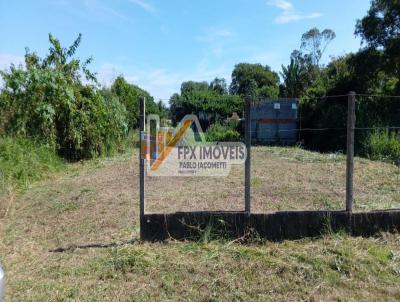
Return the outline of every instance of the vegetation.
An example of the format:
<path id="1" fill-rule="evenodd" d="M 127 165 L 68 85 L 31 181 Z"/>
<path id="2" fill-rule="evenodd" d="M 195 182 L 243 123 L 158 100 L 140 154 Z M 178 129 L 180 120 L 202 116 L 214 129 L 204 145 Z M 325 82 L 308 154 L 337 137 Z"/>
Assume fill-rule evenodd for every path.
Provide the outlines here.
<path id="1" fill-rule="evenodd" d="M 311 63 L 315 66 L 319 67 L 320 61 L 327 47 L 331 41 L 335 39 L 336 35 L 335 32 L 330 29 L 326 29 L 320 32 L 318 28 L 313 28 L 308 31 L 304 33 L 301 39 L 301 49 L 308 53 L 311 59 Z"/>
<path id="2" fill-rule="evenodd" d="M 232 82 L 230 86 L 230 93 L 243 96 L 250 95 L 256 98 L 271 98 L 278 97 L 279 93 L 279 77 L 277 73 L 272 71 L 269 66 L 265 66 L 265 67 L 260 64 L 250 64 L 242 63 L 236 65 L 232 73 Z"/>
<path id="3" fill-rule="evenodd" d="M 0 72 L 4 82 L 0 95 L 0 114 L 2 118 L 0 129 L 6 135 L 33 139 L 47 146 L 64 158 L 70 160 L 79 160 L 110 154 L 120 148 L 130 129 L 137 127 L 138 97 L 144 95 L 147 99 L 148 113 L 159 113 L 165 109 L 159 104 L 155 104 L 152 97 L 146 92 L 134 85 L 129 84 L 121 77 L 117 78 L 111 88 L 104 88 L 100 89 L 95 76 L 86 66 L 93 60 L 90 58 L 83 62 L 73 57 L 81 41 L 81 34 L 69 48 L 62 47 L 59 41 L 50 34 L 49 38 L 50 44 L 49 54 L 41 60 L 34 52 L 26 50 L 24 67 L 12 65 L 9 71 L 5 70 Z"/>
<path id="4" fill-rule="evenodd" d="M 265 65 L 243 63 L 236 65 L 229 86 L 225 79 L 217 78 L 210 82 L 183 82 L 179 93 L 172 95 L 169 112 L 161 102 L 156 103 L 150 94 L 119 76 L 110 87 L 101 87 L 88 67 L 91 59 L 82 62 L 74 57 L 82 36 L 66 49 L 50 34 L 50 52 L 43 59 L 27 49 L 24 66 L 13 66 L 0 73 L 4 84 L 0 92 L 0 249 L 0 257 L 7 275 L 6 299 L 14 301 L 45 301 L 216 300 L 400 300 L 400 238 L 398 234 L 381 234 L 373 238 L 351 238 L 344 234 L 325 233 L 318 238 L 273 243 L 261 240 L 256 236 L 246 245 L 215 238 L 211 228 L 206 228 L 198 242 L 139 243 L 139 199 L 131 184 L 138 183 L 138 172 L 132 173 L 132 167 L 138 167 L 138 150 L 133 148 L 137 136 L 139 96 L 146 96 L 148 113 L 156 113 L 177 123 L 185 114 L 198 114 L 209 141 L 239 140 L 242 124 L 227 120 L 235 111 L 242 118 L 244 95 L 256 98 L 297 97 L 300 101 L 303 127 L 340 129 L 330 133 L 305 135 L 301 137 L 307 148 L 330 152 L 323 154 L 298 148 L 254 147 L 252 153 L 252 212 L 288 210 L 343 210 L 345 197 L 344 183 L 345 157 L 340 151 L 344 149 L 347 105 L 344 97 L 325 99 L 326 95 L 343 95 L 352 90 L 377 97 L 358 96 L 356 144 L 358 154 L 368 157 L 355 159 L 355 211 L 400 208 L 399 168 L 389 163 L 400 161 L 399 133 L 395 130 L 370 131 L 370 127 L 400 127 L 399 102 L 386 96 L 400 95 L 399 52 L 400 5 L 394 0 L 373 0 L 368 15 L 356 23 L 356 32 L 366 44 L 360 51 L 334 58 L 326 65 L 320 64 L 325 50 L 335 36 L 334 31 L 312 29 L 302 36 L 300 48 L 292 52 L 290 65 L 282 67 L 280 85 L 278 74 Z M 146 211 L 157 212 L 205 210 L 243 211 L 243 171 L 234 166 L 230 178 L 150 178 L 146 180 L 151 191 L 146 200 Z M 117 242 L 112 249 L 77 248 L 76 244 L 93 244 Z M 29 185 L 30 189 L 15 194 L 6 188 Z M 132 152 L 111 158 L 100 157 L 127 149 Z M 59 246 L 67 247 L 67 253 L 48 252 Z M 66 162 L 99 157 L 99 159 L 69 163 L 66 170 Z M 188 131 L 187 139 L 195 140 L 195 133 Z"/>
<path id="5" fill-rule="evenodd" d="M 49 39 L 51 44 L 49 55 L 42 59 L 27 50 L 25 57 L 26 68 L 11 66 L 10 71 L 3 71 L 2 75 L 5 82 L 1 100 L 2 115 L 8 117 L 5 123 L 6 134 L 32 137 L 52 147 L 65 158 L 74 160 L 88 158 L 105 153 L 115 142 L 119 142 L 127 131 L 124 108 L 114 99 L 104 100 L 99 92 L 90 84 L 83 84 L 80 78 L 82 72 L 85 76 L 87 81 L 95 81 L 95 76 L 85 68 L 91 62 L 91 58 L 82 63 L 77 59 L 72 58 L 81 40 L 80 35 L 69 48 L 62 48 L 59 41 L 50 35 Z"/>
<path id="6" fill-rule="evenodd" d="M 139 197 L 132 184 L 138 183 L 138 173 L 132 173 L 132 167 L 138 167 L 138 155 L 136 150 L 134 156 L 103 158 L 72 164 L 73 170 L 34 184 L 30 188 L 14 198 L 5 217 L 0 218 L 0 229 L 3 235 L 0 245 L 0 256 L 7 275 L 6 301 L 57 301 L 208 300 L 315 300 L 361 300 L 398 301 L 400 297 L 400 236 L 396 234 L 381 234 L 371 238 L 353 238 L 344 234 L 327 233 L 318 238 L 279 242 L 266 242 L 254 236 L 246 245 L 214 238 L 215 230 L 206 229 L 197 242 L 139 243 Z M 327 208 L 329 204 L 328 193 L 334 187 L 335 208 L 344 208 L 343 177 L 345 157 L 339 154 L 326 155 L 294 148 L 258 147 L 253 149 L 252 176 L 258 178 L 253 194 L 253 211 L 282 209 Z M 209 208 L 227 210 L 243 208 L 243 171 L 232 171 L 237 173 L 228 178 L 188 178 L 184 180 L 165 178 L 148 179 L 147 211 L 199 209 Z M 363 169 L 356 169 L 356 209 L 377 209 L 388 202 L 390 189 L 399 189 L 395 166 L 363 159 L 357 159 L 356 166 Z M 122 245 L 108 248 L 75 248 L 80 245 L 117 242 Z M 400 198 L 392 191 L 391 206 L 398 207 Z M 58 247 L 68 248 L 64 253 L 48 252 Z"/>
<path id="7" fill-rule="evenodd" d="M 395 75 L 399 81 L 400 75 L 400 42 L 399 38 L 400 30 L 400 20 L 398 17 L 400 13 L 400 6 L 397 1 L 385 0 L 373 0 L 367 15 L 357 22 L 355 33 L 362 37 L 363 41 L 367 44 L 367 49 L 373 50 L 377 49 L 381 50 L 383 58 L 380 62 L 382 68 L 390 74 Z M 399 83 L 397 83 L 397 88 L 399 88 Z"/>
<path id="8" fill-rule="evenodd" d="M 218 83 L 219 79 L 218 78 L 209 84 L 206 82 L 193 82 L 191 81 L 182 83 L 181 88 L 181 93 L 173 95 L 170 100 L 170 111 L 172 120 L 175 124 L 181 120 L 186 114 L 197 114 L 201 124 L 205 128 L 218 121 L 222 121 L 234 112 L 241 114 L 243 110 L 243 99 L 237 95 L 229 95 L 228 96 L 224 80 Z"/>
<path id="9" fill-rule="evenodd" d="M 330 29 L 312 28 L 301 36 L 299 49 L 292 51 L 289 66 L 282 66 L 281 83 L 278 74 L 267 65 L 242 63 L 236 65 L 232 73 L 232 81 L 229 85 L 224 78 L 216 78 L 209 83 L 189 81 L 182 83 L 180 92 L 171 96 L 169 110 L 160 102 L 156 103 L 151 95 L 135 85 L 128 83 L 122 76 L 118 77 L 110 87 L 100 87 L 94 74 L 87 68 L 92 58 L 82 61 L 74 57 L 81 40 L 81 34 L 69 48 L 62 47 L 59 40 L 50 35 L 50 53 L 42 59 L 27 49 L 25 57 L 25 67 L 12 65 L 9 71 L 0 71 L 4 84 L 0 92 L 0 134 L 27 137 L 49 146 L 59 155 L 68 160 L 80 160 L 110 154 L 121 149 L 129 132 L 138 127 L 138 104 L 140 95 L 146 97 L 147 112 L 159 114 L 163 119 L 170 118 L 175 126 L 187 114 L 197 114 L 204 130 L 215 124 L 207 136 L 222 139 L 236 139 L 239 128 L 225 135 L 215 134 L 229 128 L 224 122 L 235 112 L 242 118 L 245 95 L 250 95 L 256 100 L 281 97 L 300 99 L 301 128 L 325 128 L 344 129 L 346 125 L 346 97 L 327 99 L 323 97 L 333 95 L 345 95 L 350 91 L 375 97 L 369 98 L 359 96 L 357 107 L 357 128 L 400 127 L 400 102 L 383 96 L 400 95 L 399 18 L 399 7 L 395 2 L 387 0 L 374 0 L 366 16 L 357 22 L 355 33 L 363 39 L 364 47 L 357 52 L 333 58 L 324 66 L 321 61 L 329 45 L 337 35 Z M 322 151 L 345 151 L 344 133 L 338 131 L 327 132 L 301 132 L 299 139 L 306 148 Z M 356 135 L 356 153 L 367 156 L 370 133 L 365 131 Z M 391 157 L 387 153 L 379 157 Z"/>
<path id="10" fill-rule="evenodd" d="M 376 131 L 369 135 L 366 140 L 366 144 L 365 149 L 366 149 L 366 153 L 371 159 L 380 160 L 385 160 L 389 161 L 394 162 L 400 165 L 400 139 L 396 133 L 387 131 Z"/>
<path id="11" fill-rule="evenodd" d="M 205 137 L 207 141 L 212 142 L 216 142 L 235 141 L 239 141 L 241 137 L 240 133 L 235 129 L 237 128 L 231 125 L 222 125 L 218 123 L 211 125 L 207 130 L 205 134 Z"/>
<path id="12" fill-rule="evenodd" d="M 371 151 L 368 146 L 371 142 L 371 132 L 374 128 L 391 127 L 400 127 L 400 99 L 389 98 L 400 94 L 400 37 L 400 7 L 396 1 L 384 0 L 373 0 L 366 16 L 357 22 L 355 33 L 363 39 L 364 46 L 357 52 L 333 58 L 326 65 L 320 64 L 328 46 L 337 36 L 331 29 L 320 30 L 314 27 L 302 35 L 299 49 L 292 51 L 289 66 L 282 66 L 281 76 L 283 83 L 279 84 L 279 76 L 267 66 L 259 64 L 237 64 L 232 72 L 232 80 L 229 91 L 229 97 L 243 97 L 250 94 L 254 100 L 279 97 L 299 99 L 299 113 L 301 117 L 301 127 L 314 129 L 331 128 L 337 130 L 325 131 L 301 131 L 299 139 L 306 148 L 325 152 L 336 151 L 344 151 L 346 147 L 345 135 L 347 112 L 347 95 L 351 90 L 363 95 L 372 95 L 373 97 L 357 96 L 357 127 L 366 130 L 356 132 L 356 153 L 367 157 Z M 211 94 L 207 83 L 186 82 L 182 85 L 181 96 L 175 94 L 171 99 L 171 118 L 179 121 L 181 112 L 201 115 L 211 103 L 224 104 L 224 113 L 208 118 L 208 123 L 202 123 L 205 128 L 215 123 L 223 125 L 226 117 L 234 112 L 241 113 L 243 109 L 243 102 L 229 100 L 230 104 L 225 102 L 227 100 L 226 89 L 221 88 L 222 94 Z M 394 155 L 384 153 L 372 158 L 390 158 Z M 394 141 L 398 141 L 398 134 L 390 134 Z M 188 105 L 196 98 L 196 106 Z M 380 152 L 387 152 L 388 148 L 379 148 Z M 224 79 L 217 79 L 223 83 L 222 87 L 226 87 Z M 341 96 L 345 97 L 325 98 L 327 96 Z"/>
<path id="13" fill-rule="evenodd" d="M 26 186 L 50 174 L 63 169 L 64 165 L 63 161 L 57 156 L 55 154 L 52 149 L 45 145 L 36 143 L 25 138 L 18 138 L 0 137 L 0 193 L 10 186 Z"/>
<path id="14" fill-rule="evenodd" d="M 115 98 L 122 104 L 125 106 L 127 113 L 127 120 L 129 129 L 135 129 L 139 127 L 139 97 L 145 97 L 146 103 L 146 110 L 148 113 L 159 114 L 161 119 L 166 117 L 166 109 L 162 102 L 155 103 L 153 97 L 147 92 L 135 85 L 129 83 L 121 76 L 119 76 L 112 85 L 110 89 L 102 89 L 103 93 L 106 99 Z"/>

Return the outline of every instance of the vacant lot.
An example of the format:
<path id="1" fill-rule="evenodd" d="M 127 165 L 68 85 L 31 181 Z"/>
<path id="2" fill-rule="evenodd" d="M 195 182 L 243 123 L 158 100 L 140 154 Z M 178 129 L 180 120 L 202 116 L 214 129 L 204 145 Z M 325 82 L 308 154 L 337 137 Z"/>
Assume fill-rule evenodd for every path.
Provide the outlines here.
<path id="1" fill-rule="evenodd" d="M 322 154 L 295 148 L 254 147 L 252 151 L 252 209 L 256 212 L 268 212 L 282 210 L 343 210 L 345 206 L 346 158 L 344 154 Z M 228 178 L 147 178 L 147 212 L 171 212 L 185 210 L 244 210 L 244 166 L 235 167 Z M 355 210 L 385 209 L 400 208 L 400 169 L 394 165 L 360 158 L 355 159 Z"/>
<path id="2" fill-rule="evenodd" d="M 92 161 L 69 166 L 66 173 L 52 175 L 48 180 L 36 183 L 18 194 L 13 191 L 1 194 L 2 207 L 0 255 L 7 274 L 7 301 L 71 301 L 202 300 L 206 301 L 221 300 L 387 300 L 398 301 L 400 297 L 400 235 L 383 234 L 376 238 L 350 238 L 342 234 L 333 234 L 314 239 L 277 243 L 265 242 L 255 239 L 253 244 L 239 245 L 234 243 L 209 241 L 206 236 L 199 242 L 179 243 L 172 240 L 168 243 L 150 244 L 138 242 L 138 180 L 137 153 L 111 159 Z M 283 209 L 341 209 L 344 203 L 345 159 L 341 154 L 325 155 L 289 148 L 254 148 L 252 165 L 253 187 L 253 208 L 257 211 L 271 211 Z M 242 209 L 243 197 L 243 185 L 242 168 L 237 168 L 228 179 L 147 179 L 148 211 L 200 210 L 205 209 Z M 356 210 L 400 207 L 399 170 L 393 165 L 356 159 Z M 93 243 L 127 242 L 131 243 L 116 247 L 102 248 L 74 249 L 74 245 Z M 66 253 L 53 253 L 48 250 L 60 246 L 71 247 Z"/>

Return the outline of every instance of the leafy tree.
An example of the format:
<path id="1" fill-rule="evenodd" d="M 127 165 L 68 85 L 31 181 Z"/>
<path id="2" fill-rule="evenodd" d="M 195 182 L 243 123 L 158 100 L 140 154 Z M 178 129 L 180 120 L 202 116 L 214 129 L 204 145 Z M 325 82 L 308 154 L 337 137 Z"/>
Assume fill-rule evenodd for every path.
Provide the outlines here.
<path id="1" fill-rule="evenodd" d="M 138 128 L 139 124 L 139 97 L 144 96 L 146 100 L 146 113 L 151 114 L 161 114 L 165 115 L 164 108 L 160 108 L 160 106 L 154 102 L 153 97 L 146 91 L 133 84 L 128 83 L 122 76 L 118 76 L 114 82 L 111 87 L 111 93 L 126 107 L 128 118 L 128 125 L 130 129 Z"/>
<path id="2" fill-rule="evenodd" d="M 202 82 L 186 81 L 188 82 L 183 82 L 181 85 L 181 95 L 190 95 L 192 92 L 197 91 L 208 91 L 209 88 L 209 84 L 206 82 Z"/>
<path id="3" fill-rule="evenodd" d="M 311 63 L 309 56 L 305 56 L 300 52 L 295 50 L 291 56 L 291 60 L 290 64 L 286 67 L 282 65 L 282 70 L 281 75 L 283 79 L 283 91 L 280 93 L 287 97 L 295 97 L 297 98 L 302 97 L 306 90 L 311 84 L 313 80 L 314 71 L 314 67 Z"/>
<path id="4" fill-rule="evenodd" d="M 170 112 L 171 120 L 174 125 L 175 125 L 183 118 L 185 114 L 183 106 L 183 100 L 177 92 L 170 97 L 169 103 L 170 109 L 169 107 Z"/>
<path id="5" fill-rule="evenodd" d="M 228 90 L 226 81 L 224 78 L 220 78 L 216 77 L 212 82 L 211 80 L 209 87 L 210 89 L 215 91 L 221 95 L 225 95 L 228 94 Z"/>
<path id="6" fill-rule="evenodd" d="M 309 128 L 346 128 L 347 104 L 347 96 L 332 98 L 328 100 L 320 99 L 327 95 L 344 95 L 353 90 L 361 94 L 380 95 L 393 95 L 398 80 L 384 72 L 380 67 L 383 56 L 382 51 L 370 49 L 363 49 L 358 52 L 335 58 L 325 67 L 319 71 L 319 76 L 307 89 L 300 102 L 300 108 L 302 127 Z M 384 97 L 365 98 L 359 95 L 357 105 L 357 123 L 358 127 L 398 126 L 400 121 L 399 116 L 399 103 Z M 344 131 L 326 131 L 322 133 L 302 133 L 302 138 L 306 141 L 306 145 L 311 148 L 324 151 L 341 150 L 345 149 Z M 363 143 L 368 137 L 368 131 L 360 131 L 356 137 L 356 148 L 362 153 Z"/>
<path id="7" fill-rule="evenodd" d="M 301 50 L 305 51 L 310 54 L 311 58 L 312 58 L 312 62 L 315 66 L 319 66 L 320 61 L 326 49 L 329 44 L 336 36 L 335 32 L 330 29 L 326 29 L 321 32 L 318 28 L 313 28 L 308 31 L 302 35 L 301 42 Z"/>
<path id="8" fill-rule="evenodd" d="M 400 80 L 400 2 L 392 0 L 373 0 L 367 15 L 357 22 L 355 33 L 360 36 L 369 48 L 380 49 L 382 48 L 385 56 L 385 68 L 395 75 Z"/>
<path id="9" fill-rule="evenodd" d="M 11 65 L 10 70 L 0 72 L 4 82 L 0 100 L 0 115 L 4 117 L 3 126 L 7 134 L 31 137 L 52 147 L 57 150 L 59 154 L 68 159 L 76 160 L 88 158 L 109 152 L 119 143 L 126 133 L 127 128 L 125 107 L 115 99 L 105 100 L 101 94 L 96 88 L 97 84 L 94 74 L 87 69 L 90 59 L 83 62 L 73 57 L 81 41 L 81 34 L 70 47 L 66 48 L 61 47 L 61 43 L 50 34 L 49 36 L 50 46 L 49 53 L 43 60 L 27 49 L 25 56 L 25 68 Z M 82 83 L 81 79 L 82 75 L 86 77 L 87 84 Z"/>
<path id="10" fill-rule="evenodd" d="M 165 104 L 160 100 L 157 103 L 157 111 L 161 119 L 165 119 L 168 118 L 169 114 L 169 110 Z"/>
<path id="11" fill-rule="evenodd" d="M 231 94 L 235 94 L 243 96 L 248 95 L 248 94 L 263 98 L 271 98 L 278 97 L 279 93 L 279 75 L 275 72 L 273 72 L 269 66 L 263 66 L 260 64 L 255 64 L 241 63 L 236 65 L 232 73 L 232 82 L 230 86 L 230 90 Z"/>
<path id="12" fill-rule="evenodd" d="M 217 86 L 210 85 L 206 82 L 184 82 L 181 87 L 181 94 L 174 94 L 170 99 L 170 110 L 173 123 L 175 124 L 183 118 L 187 114 L 196 114 L 199 118 L 204 128 L 208 127 L 210 123 L 221 120 L 234 112 L 241 113 L 243 109 L 243 102 L 242 98 L 236 95 L 221 94 L 220 89 L 213 89 Z"/>
<path id="13" fill-rule="evenodd" d="M 285 95 L 288 97 L 298 97 L 300 93 L 301 87 L 301 81 L 300 66 L 298 62 L 296 62 L 292 57 L 291 60 L 290 64 L 286 68 L 283 64 L 282 66 L 282 70 L 281 75 L 283 77 L 285 89 Z"/>

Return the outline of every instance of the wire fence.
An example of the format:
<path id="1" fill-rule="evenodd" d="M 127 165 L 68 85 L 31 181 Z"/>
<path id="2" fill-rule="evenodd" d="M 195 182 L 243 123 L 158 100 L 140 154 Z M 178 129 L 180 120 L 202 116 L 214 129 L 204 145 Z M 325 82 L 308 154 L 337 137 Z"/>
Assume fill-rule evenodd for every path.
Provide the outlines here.
<path id="1" fill-rule="evenodd" d="M 250 127 L 244 136 L 249 135 L 251 139 L 250 180 L 248 180 L 250 191 L 251 212 L 264 212 L 302 210 L 345 210 L 349 197 L 349 170 L 351 170 L 351 211 L 391 209 L 400 209 L 400 158 L 396 158 L 400 142 L 400 96 L 382 96 L 359 94 L 354 94 L 354 104 L 355 124 L 349 128 L 349 95 L 340 95 L 320 97 L 309 100 L 307 104 L 299 106 L 297 99 L 280 99 L 270 100 L 252 99 L 250 107 Z M 172 177 L 160 178 L 146 176 L 146 212 L 209 211 L 243 211 L 246 193 L 245 166 L 234 166 L 229 176 L 224 178 L 202 177 Z M 354 151 L 355 157 L 349 159 L 349 145 Z M 349 143 L 349 133 L 353 135 Z"/>

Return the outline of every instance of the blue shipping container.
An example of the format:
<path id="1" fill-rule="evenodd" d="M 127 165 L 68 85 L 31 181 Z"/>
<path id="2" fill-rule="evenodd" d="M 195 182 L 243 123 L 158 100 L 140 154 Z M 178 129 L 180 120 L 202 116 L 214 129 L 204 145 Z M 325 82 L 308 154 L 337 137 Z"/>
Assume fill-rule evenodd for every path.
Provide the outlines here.
<path id="1" fill-rule="evenodd" d="M 273 100 L 263 101 L 258 104 L 253 105 L 251 109 L 251 120 L 252 142 L 260 144 L 295 144 L 297 140 L 297 113 L 298 103 L 297 99 L 287 99 L 283 100 Z"/>

